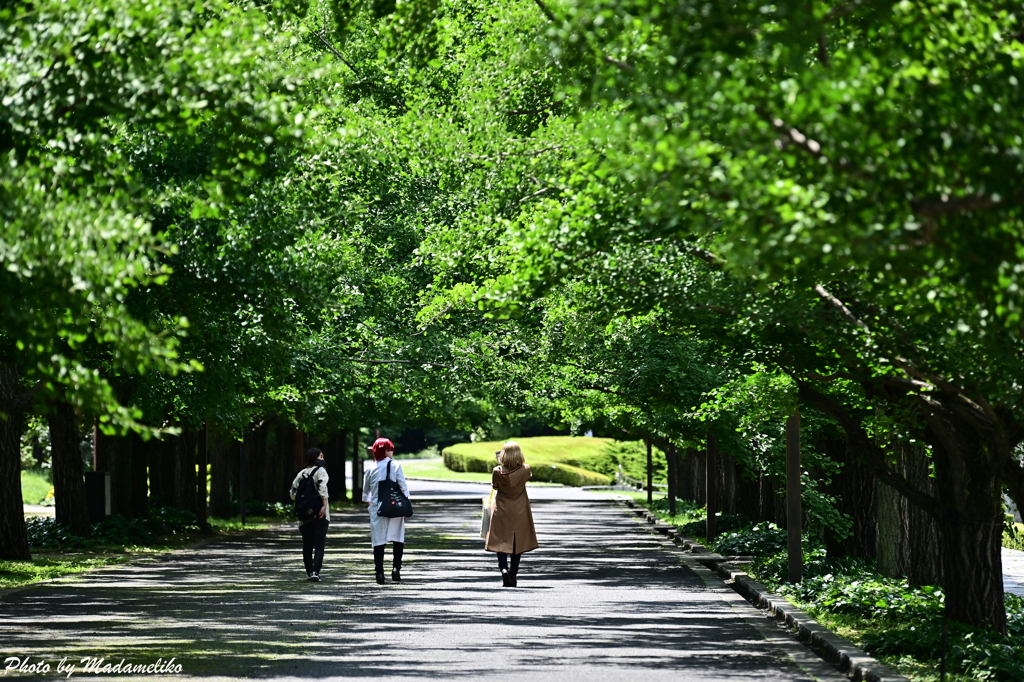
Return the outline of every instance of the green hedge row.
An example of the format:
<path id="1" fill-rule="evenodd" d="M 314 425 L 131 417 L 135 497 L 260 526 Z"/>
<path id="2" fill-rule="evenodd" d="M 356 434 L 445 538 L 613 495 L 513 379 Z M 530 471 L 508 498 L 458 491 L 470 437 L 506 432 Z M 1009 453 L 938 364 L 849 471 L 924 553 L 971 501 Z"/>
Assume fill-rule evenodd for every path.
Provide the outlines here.
<path id="1" fill-rule="evenodd" d="M 553 463 L 539 459 L 528 461 L 533 473 L 532 480 L 556 483 L 577 487 L 609 485 L 612 481 L 612 477 L 564 463 Z M 496 464 L 493 454 L 489 456 L 463 452 L 447 448 L 441 452 L 445 467 L 453 471 L 490 473 Z"/>

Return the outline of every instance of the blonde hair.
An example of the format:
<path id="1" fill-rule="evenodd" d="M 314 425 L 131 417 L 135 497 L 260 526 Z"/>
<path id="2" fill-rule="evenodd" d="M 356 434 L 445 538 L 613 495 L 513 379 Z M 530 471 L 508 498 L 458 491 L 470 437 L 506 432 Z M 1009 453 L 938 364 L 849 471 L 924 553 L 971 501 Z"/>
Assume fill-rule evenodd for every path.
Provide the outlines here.
<path id="1" fill-rule="evenodd" d="M 517 442 L 513 441 L 508 441 L 503 444 L 499 461 L 504 468 L 508 471 L 516 470 L 523 465 L 525 461 L 521 448 Z"/>

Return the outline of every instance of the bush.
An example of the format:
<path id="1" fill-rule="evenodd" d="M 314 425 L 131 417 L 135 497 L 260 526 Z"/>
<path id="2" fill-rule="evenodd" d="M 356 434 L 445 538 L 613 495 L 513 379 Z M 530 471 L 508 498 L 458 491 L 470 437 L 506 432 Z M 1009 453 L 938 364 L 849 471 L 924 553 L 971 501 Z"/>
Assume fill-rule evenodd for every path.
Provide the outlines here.
<path id="1" fill-rule="evenodd" d="M 829 559 L 822 548 L 818 547 L 804 553 L 804 580 L 797 584 L 784 583 L 788 561 L 784 552 L 756 561 L 750 571 L 752 576 L 765 583 L 770 590 L 807 606 L 813 617 L 825 617 L 829 614 L 854 619 L 867 633 L 860 645 L 869 654 L 918 668 L 931 666 L 937 668 L 942 655 L 944 594 L 940 588 L 928 586 L 912 587 L 903 579 L 892 579 L 881 576 L 870 561 L 849 558 Z M 987 681 L 1024 679 L 1024 601 L 1020 596 L 1005 594 L 1009 636 L 986 630 L 978 630 L 953 622 L 947 622 L 946 671 L 962 678 Z"/>
<path id="2" fill-rule="evenodd" d="M 607 441 L 601 439 L 558 437 L 538 437 L 520 440 L 533 473 L 533 480 L 537 481 L 558 483 L 571 486 L 588 486 L 607 485 L 611 482 L 609 476 L 583 467 L 583 463 L 588 462 L 597 457 Z M 500 442 L 488 443 L 462 443 L 443 449 L 442 454 L 444 465 L 452 471 L 490 473 L 496 465 L 494 452 L 502 447 Z"/>
<path id="3" fill-rule="evenodd" d="M 748 555 L 766 557 L 787 549 L 787 531 L 779 528 L 773 523 L 763 523 L 754 526 L 750 529 L 731 532 L 718 536 L 713 544 L 714 550 L 723 555 Z"/>
<path id="4" fill-rule="evenodd" d="M 613 477 L 621 466 L 624 474 L 638 480 L 646 481 L 647 471 L 646 446 L 642 441 L 610 441 L 599 452 L 583 461 L 579 462 L 578 466 Z M 654 483 L 666 483 L 666 456 L 660 449 L 653 447 L 652 454 L 654 477 Z"/>
<path id="5" fill-rule="evenodd" d="M 150 507 L 149 516 L 140 519 L 130 520 L 121 516 L 113 516 L 91 525 L 92 537 L 88 539 L 71 535 L 51 517 L 34 517 L 26 520 L 29 546 L 39 548 L 80 549 L 95 546 L 120 546 L 153 545 L 199 532 L 196 516 L 192 513 L 169 507 Z"/>
<path id="6" fill-rule="evenodd" d="M 726 533 L 739 530 L 749 526 L 753 523 L 746 517 L 741 515 L 720 514 L 716 516 L 716 532 L 721 533 Z M 703 518 L 678 526 L 679 532 L 690 537 L 704 537 L 706 530 L 706 513 Z"/>
<path id="7" fill-rule="evenodd" d="M 992 631 L 978 631 L 955 622 L 947 622 L 946 649 L 946 668 L 948 672 L 977 680 L 995 681 L 1000 680 L 1015 681 L 1024 679 L 1024 648 L 1020 643 L 1024 634 L 1024 603 L 1018 595 L 1006 595 L 1008 637 Z M 918 621 L 911 625 L 904 625 L 869 635 L 865 639 L 863 647 L 870 655 L 892 657 L 909 657 L 926 661 L 940 661 L 942 656 L 942 625 L 941 618 L 928 621 Z"/>

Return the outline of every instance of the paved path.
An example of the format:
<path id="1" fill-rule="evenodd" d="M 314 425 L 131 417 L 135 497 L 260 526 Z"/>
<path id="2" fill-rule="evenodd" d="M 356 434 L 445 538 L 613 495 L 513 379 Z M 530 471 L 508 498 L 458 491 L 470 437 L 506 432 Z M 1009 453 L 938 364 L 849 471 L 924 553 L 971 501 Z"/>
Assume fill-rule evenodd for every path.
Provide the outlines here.
<path id="1" fill-rule="evenodd" d="M 501 589 L 493 555 L 481 551 L 478 500 L 427 500 L 422 494 L 409 526 L 404 583 L 379 587 L 373 581 L 365 511 L 353 510 L 335 515 L 329 537 L 323 584 L 308 584 L 302 571 L 296 529 L 286 526 L 228 538 L 157 561 L 99 570 L 76 582 L 48 583 L 5 595 L 0 606 L 0 655 L 47 661 L 54 670 L 62 656 L 75 663 L 85 656 L 106 657 L 106 663 L 148 664 L 174 657 L 183 668 L 179 677 L 239 677 L 323 679 L 612 680 L 845 680 L 703 569 L 683 566 L 678 549 L 648 531 L 619 505 L 605 500 L 535 500 L 534 511 L 542 548 L 524 556 L 518 589 Z"/>

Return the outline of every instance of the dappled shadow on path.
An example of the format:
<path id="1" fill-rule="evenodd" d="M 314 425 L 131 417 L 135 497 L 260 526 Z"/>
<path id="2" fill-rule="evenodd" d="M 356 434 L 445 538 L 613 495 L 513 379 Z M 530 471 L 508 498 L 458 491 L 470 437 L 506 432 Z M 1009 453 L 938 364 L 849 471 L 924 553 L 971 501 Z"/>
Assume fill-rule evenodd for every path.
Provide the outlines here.
<path id="1" fill-rule="evenodd" d="M 76 661 L 87 655 L 144 664 L 175 656 L 184 676 L 340 678 L 505 678 L 511 673 L 545 679 L 620 680 L 628 674 L 648 679 L 758 680 L 807 678 L 680 563 L 678 551 L 645 529 L 618 505 L 607 502 L 543 501 L 533 505 L 541 548 L 524 556 L 517 589 L 502 589 L 494 555 L 482 551 L 478 501 L 421 501 L 408 525 L 404 583 L 378 586 L 373 581 L 366 511 L 333 512 L 322 584 L 305 582 L 297 529 L 285 526 L 232 537 L 158 561 L 124 565 L 89 574 L 78 582 L 46 584 L 8 595 L 0 606 L 2 655 Z"/>

